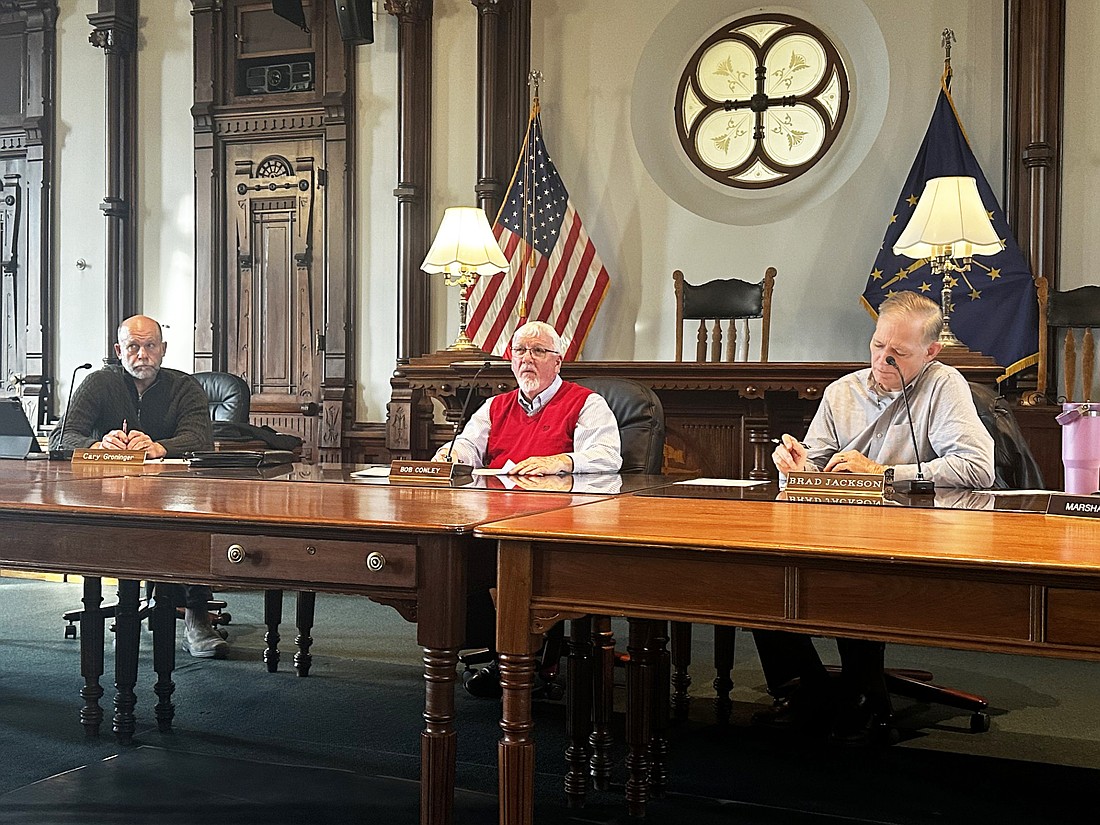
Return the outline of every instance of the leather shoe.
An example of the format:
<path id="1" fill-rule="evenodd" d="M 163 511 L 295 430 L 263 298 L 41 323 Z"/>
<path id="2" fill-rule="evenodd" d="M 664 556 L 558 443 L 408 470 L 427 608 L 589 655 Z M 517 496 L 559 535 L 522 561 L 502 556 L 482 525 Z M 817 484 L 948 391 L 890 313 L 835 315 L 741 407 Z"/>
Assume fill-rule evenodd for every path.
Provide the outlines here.
<path id="1" fill-rule="evenodd" d="M 500 672 L 496 661 L 494 660 L 480 670 L 463 673 L 463 686 L 468 694 L 477 698 L 498 699 L 502 697 L 502 690 L 500 682 Z"/>
<path id="2" fill-rule="evenodd" d="M 827 696 L 815 691 L 804 691 L 799 689 L 787 697 L 776 699 L 771 707 L 757 712 L 752 716 L 752 724 L 782 730 L 826 731 L 830 717 L 830 704 Z"/>
<path id="3" fill-rule="evenodd" d="M 860 694 L 843 703 L 840 711 L 835 718 L 830 733 L 830 741 L 840 744 L 852 746 L 889 745 L 897 742 L 897 733 L 890 723 L 891 713 L 889 698 L 877 701 L 866 694 Z"/>

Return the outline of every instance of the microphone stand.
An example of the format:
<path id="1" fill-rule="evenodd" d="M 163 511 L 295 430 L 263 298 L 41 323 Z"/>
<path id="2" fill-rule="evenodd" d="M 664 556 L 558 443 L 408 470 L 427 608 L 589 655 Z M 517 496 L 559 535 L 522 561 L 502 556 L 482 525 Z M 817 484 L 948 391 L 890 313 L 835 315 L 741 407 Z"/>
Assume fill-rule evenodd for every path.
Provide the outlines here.
<path id="1" fill-rule="evenodd" d="M 895 369 L 899 376 L 906 411 L 906 415 L 914 448 L 917 470 L 917 478 L 908 481 L 908 494 L 913 495 L 932 495 L 935 491 L 934 480 L 924 478 L 919 453 L 904 376 L 893 356 L 886 356 L 886 363 Z"/>
<path id="2" fill-rule="evenodd" d="M 491 366 L 491 362 L 487 359 L 476 372 L 471 380 L 471 386 L 468 390 L 467 395 L 460 411 L 460 415 L 455 423 L 453 436 L 444 459 L 447 463 L 451 463 L 451 457 L 454 445 L 461 430 L 464 425 L 471 399 L 476 395 L 476 382 L 483 372 Z"/>
<path id="3" fill-rule="evenodd" d="M 64 437 L 66 428 L 68 424 L 67 411 L 66 409 L 66 413 L 62 418 L 61 429 L 58 439 L 58 449 L 54 450 L 49 450 L 49 460 L 71 460 L 74 450 L 64 448 Z M 92 365 L 89 361 L 74 368 L 71 376 L 70 387 L 70 404 L 72 394 L 75 388 L 75 379 L 78 372 L 85 369 L 91 369 Z"/>

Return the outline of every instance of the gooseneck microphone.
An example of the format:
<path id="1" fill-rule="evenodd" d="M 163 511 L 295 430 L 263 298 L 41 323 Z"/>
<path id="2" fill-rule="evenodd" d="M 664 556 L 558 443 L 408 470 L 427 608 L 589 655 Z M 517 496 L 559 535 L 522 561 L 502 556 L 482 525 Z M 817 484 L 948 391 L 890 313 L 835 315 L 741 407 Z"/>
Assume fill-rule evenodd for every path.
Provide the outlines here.
<path id="1" fill-rule="evenodd" d="M 476 382 L 483 372 L 491 366 L 491 362 L 487 359 L 476 372 L 471 380 L 471 386 L 461 409 L 459 418 L 456 421 L 454 428 L 454 433 L 450 443 L 444 460 L 450 464 L 454 444 L 466 420 L 466 416 L 471 400 L 476 394 Z"/>
<path id="2" fill-rule="evenodd" d="M 73 450 L 65 448 L 64 443 L 65 430 L 67 426 L 68 422 L 67 412 L 62 418 L 61 431 L 57 441 L 58 449 L 49 451 L 49 458 L 52 460 L 68 460 L 72 458 Z M 75 367 L 72 373 L 70 383 L 70 404 L 75 385 L 75 380 L 76 376 L 79 371 L 92 368 L 91 362 L 86 362 Z"/>
<path id="3" fill-rule="evenodd" d="M 908 482 L 908 493 L 913 494 L 933 494 L 935 489 L 933 480 L 924 478 L 915 432 L 904 376 L 893 356 L 887 356 L 885 360 L 887 364 L 894 368 L 899 376 L 910 431 L 916 459 L 917 477 Z"/>

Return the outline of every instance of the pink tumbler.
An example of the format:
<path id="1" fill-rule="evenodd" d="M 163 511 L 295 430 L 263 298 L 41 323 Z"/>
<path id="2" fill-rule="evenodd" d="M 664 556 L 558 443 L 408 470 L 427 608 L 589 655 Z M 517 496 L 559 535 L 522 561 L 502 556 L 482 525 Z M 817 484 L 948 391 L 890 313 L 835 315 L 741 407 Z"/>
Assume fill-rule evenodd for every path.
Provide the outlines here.
<path id="1" fill-rule="evenodd" d="M 1087 495 L 1100 490 L 1100 403 L 1065 403 L 1061 414 L 1056 419 L 1062 426 L 1062 453 L 1065 476 L 1065 493 Z"/>

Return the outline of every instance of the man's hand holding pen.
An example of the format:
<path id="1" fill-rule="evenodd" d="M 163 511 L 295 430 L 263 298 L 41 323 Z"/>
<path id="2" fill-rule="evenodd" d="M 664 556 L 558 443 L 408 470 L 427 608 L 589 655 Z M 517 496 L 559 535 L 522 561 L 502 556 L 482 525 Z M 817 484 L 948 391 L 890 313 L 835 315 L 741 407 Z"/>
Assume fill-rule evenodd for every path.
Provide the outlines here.
<path id="1" fill-rule="evenodd" d="M 108 449 L 140 451 L 144 451 L 148 458 L 162 458 L 166 453 L 165 448 L 145 433 L 138 430 L 129 430 L 128 423 L 124 418 L 121 429 L 112 430 L 105 434 L 98 446 Z"/>
<path id="2" fill-rule="evenodd" d="M 785 434 L 779 439 L 773 439 L 773 443 L 777 445 L 772 455 L 773 462 L 779 471 L 784 474 L 805 470 L 808 456 L 808 452 L 805 446 L 798 440 L 789 434 Z"/>

